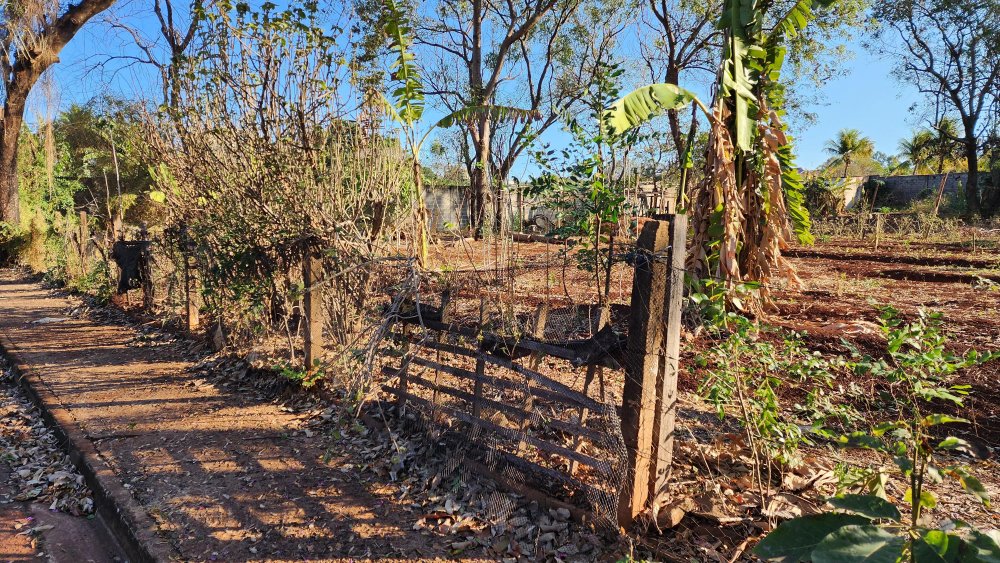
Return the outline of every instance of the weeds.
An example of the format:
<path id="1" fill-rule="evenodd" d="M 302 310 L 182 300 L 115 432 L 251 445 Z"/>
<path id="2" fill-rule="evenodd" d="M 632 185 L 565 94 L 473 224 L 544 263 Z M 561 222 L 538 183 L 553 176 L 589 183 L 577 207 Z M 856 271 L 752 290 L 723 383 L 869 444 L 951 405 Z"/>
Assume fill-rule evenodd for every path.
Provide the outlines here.
<path id="1" fill-rule="evenodd" d="M 923 514 L 936 506 L 937 500 L 926 484 L 950 478 L 988 507 L 988 493 L 967 467 L 944 458 L 947 453 L 970 448 L 967 442 L 951 435 L 939 440 L 935 432 L 943 425 L 969 422 L 962 418 L 926 411 L 947 403 L 961 407 L 970 387 L 951 383 L 951 376 L 963 369 L 1000 357 L 1000 353 L 981 354 L 973 350 L 961 357 L 946 351 L 941 314 L 922 312 L 914 322 L 901 321 L 896 310 L 886 306 L 881 317 L 887 338 L 887 358 L 880 360 L 864 359 L 853 366 L 856 372 L 868 372 L 891 385 L 899 417 L 879 423 L 868 430 L 848 433 L 835 438 L 840 446 L 870 449 L 893 459 L 897 474 L 907 485 L 901 508 L 889 500 L 885 490 L 888 476 L 882 468 L 838 468 L 843 493 L 827 500 L 834 511 L 797 518 L 783 523 L 756 546 L 755 553 L 766 559 L 790 562 L 803 561 L 871 562 L 875 561 L 952 562 L 995 561 L 1000 557 L 1000 532 L 977 530 L 960 521 L 950 520 L 938 527 L 929 527 Z"/>
<path id="2" fill-rule="evenodd" d="M 739 315 L 727 317 L 728 333 L 710 350 L 696 359 L 707 370 L 698 392 L 714 406 L 720 419 L 734 413 L 743 429 L 754 458 L 754 480 L 762 498 L 766 498 L 775 479 L 773 460 L 779 463 L 778 467 L 794 467 L 801 462 L 799 451 L 801 445 L 811 443 L 808 434 L 816 424 L 813 420 L 824 420 L 829 417 L 850 418 L 856 416 L 847 409 L 837 409 L 822 390 L 832 382 L 831 363 L 818 354 L 809 352 L 795 334 L 788 335 L 777 346 L 768 339 L 779 335 L 778 331 L 762 329 L 748 319 Z M 782 388 L 800 386 L 810 389 L 806 396 L 806 407 L 798 409 L 810 417 L 805 423 L 790 419 L 784 413 L 780 399 Z"/>

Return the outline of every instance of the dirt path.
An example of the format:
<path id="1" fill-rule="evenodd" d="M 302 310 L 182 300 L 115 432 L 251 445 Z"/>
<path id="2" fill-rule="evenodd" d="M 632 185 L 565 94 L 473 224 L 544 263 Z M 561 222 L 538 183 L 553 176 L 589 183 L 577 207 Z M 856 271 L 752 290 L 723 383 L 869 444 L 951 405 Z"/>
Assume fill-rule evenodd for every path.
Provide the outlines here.
<path id="1" fill-rule="evenodd" d="M 335 455 L 300 432 L 301 418 L 279 406 L 202 382 L 196 385 L 186 370 L 192 366 L 180 344 L 146 338 L 134 329 L 99 323 L 76 314 L 80 303 L 23 280 L 17 272 L 0 271 L 0 329 L 13 344 L 16 353 L 55 395 L 143 509 L 155 520 L 159 534 L 169 542 L 179 559 L 202 561 L 385 559 L 424 559 L 447 556 L 447 547 L 413 530 L 413 520 L 390 499 L 371 492 L 352 469 L 322 463 Z"/>

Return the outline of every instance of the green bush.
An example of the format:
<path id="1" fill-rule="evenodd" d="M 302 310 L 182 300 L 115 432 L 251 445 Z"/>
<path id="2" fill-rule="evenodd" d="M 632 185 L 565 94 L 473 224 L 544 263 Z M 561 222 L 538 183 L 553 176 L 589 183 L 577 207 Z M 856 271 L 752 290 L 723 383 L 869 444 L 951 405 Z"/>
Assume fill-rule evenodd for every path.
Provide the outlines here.
<path id="1" fill-rule="evenodd" d="M 925 485 L 951 477 L 986 506 L 990 506 L 986 490 L 964 465 L 943 458 L 941 453 L 970 448 L 968 443 L 957 437 L 936 438 L 934 429 L 944 424 L 967 423 L 965 419 L 944 414 L 924 412 L 930 406 L 950 403 L 961 407 L 970 387 L 950 382 L 957 371 L 1000 357 L 998 353 L 980 354 L 972 350 L 962 357 L 948 353 L 940 315 L 922 312 L 913 323 L 903 322 L 892 307 L 883 309 L 883 329 L 887 336 L 887 358 L 882 360 L 864 359 L 853 366 L 857 372 L 873 375 L 895 387 L 896 416 L 866 431 L 851 432 L 836 439 L 841 446 L 874 450 L 892 459 L 899 475 L 908 486 L 902 510 L 886 498 L 884 487 L 887 477 L 880 466 L 855 472 L 851 481 L 859 488 L 855 493 L 838 495 L 827 500 L 835 511 L 801 517 L 783 523 L 759 543 L 754 552 L 764 559 L 787 562 L 805 561 L 850 563 L 903 561 L 949 563 L 1000 561 L 1000 532 L 977 530 L 957 520 L 938 528 L 928 528 L 921 517 L 924 511 L 933 509 L 938 501 Z"/>

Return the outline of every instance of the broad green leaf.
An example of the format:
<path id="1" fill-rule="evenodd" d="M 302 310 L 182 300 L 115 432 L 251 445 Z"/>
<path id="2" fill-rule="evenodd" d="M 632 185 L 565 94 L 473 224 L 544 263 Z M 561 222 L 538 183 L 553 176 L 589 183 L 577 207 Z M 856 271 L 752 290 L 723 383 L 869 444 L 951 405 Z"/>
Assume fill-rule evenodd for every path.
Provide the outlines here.
<path id="1" fill-rule="evenodd" d="M 704 104 L 691 92 L 676 85 L 665 83 L 658 83 L 639 88 L 615 102 L 604 114 L 604 125 L 611 134 L 619 135 L 635 127 L 647 122 L 652 118 L 668 110 L 678 110 L 683 108 L 693 101 L 698 104 L 707 114 Z"/>
<path id="2" fill-rule="evenodd" d="M 912 547 L 916 561 L 920 563 L 951 563 L 959 560 L 959 552 L 962 546 L 961 538 L 952 536 L 941 530 L 929 530 L 920 538 L 913 542 Z"/>
<path id="3" fill-rule="evenodd" d="M 837 441 L 844 446 L 865 448 L 877 450 L 884 450 L 885 446 L 879 439 L 866 433 L 858 431 L 845 436 L 841 436 Z"/>
<path id="4" fill-rule="evenodd" d="M 754 549 L 754 553 L 761 558 L 786 563 L 793 563 L 804 560 L 808 560 L 813 550 L 829 534 L 846 526 L 856 526 L 870 523 L 869 519 L 856 515 L 828 513 L 802 517 L 787 521 L 781 524 L 764 538 Z"/>
<path id="5" fill-rule="evenodd" d="M 830 534 L 813 550 L 811 558 L 813 563 L 896 563 L 902 556 L 905 544 L 904 538 L 872 525 L 850 525 L 841 528 Z"/>
<path id="6" fill-rule="evenodd" d="M 937 505 L 936 497 L 928 491 L 922 490 L 920 494 L 920 498 L 919 500 L 920 504 L 923 508 L 932 509 Z M 904 495 L 904 501 L 909 504 L 913 504 L 912 492 L 912 488 L 908 488 Z"/>
<path id="7" fill-rule="evenodd" d="M 408 17 L 403 8 L 394 0 L 385 0 L 386 14 L 385 31 L 388 37 L 389 47 L 397 58 L 390 64 L 391 80 L 400 85 L 393 92 L 395 110 L 401 122 L 411 125 L 419 121 L 424 109 L 424 100 L 423 87 L 418 69 L 413 63 L 415 57 L 410 49 L 412 42 L 412 29 Z"/>
<path id="8" fill-rule="evenodd" d="M 938 449 L 951 450 L 962 448 L 969 450 L 971 449 L 971 445 L 965 440 L 953 436 L 949 436 L 939 443 L 937 447 Z"/>
<path id="9" fill-rule="evenodd" d="M 165 192 L 157 190 L 149 191 L 149 198 L 153 201 L 157 203 L 162 204 L 166 202 L 166 196 Z"/>
<path id="10" fill-rule="evenodd" d="M 812 7 L 815 0 L 800 0 L 792 6 L 776 24 L 768 39 L 769 43 L 774 44 L 786 38 L 794 37 L 807 26 L 808 21 L 812 19 Z"/>
<path id="11" fill-rule="evenodd" d="M 970 540 L 967 544 L 975 550 L 976 559 L 968 558 L 961 561 L 966 562 L 979 561 L 983 563 L 1000 563 L 1000 531 L 995 530 L 983 531 L 972 530 L 970 533 Z"/>
<path id="12" fill-rule="evenodd" d="M 872 434 L 876 436 L 882 436 L 886 433 L 892 431 L 905 427 L 904 423 L 900 422 L 886 422 L 878 425 L 873 428 Z"/>
<path id="13" fill-rule="evenodd" d="M 782 188 L 785 195 L 786 209 L 790 219 L 793 231 L 801 244 L 811 245 L 815 242 L 811 230 L 811 218 L 805 204 L 805 187 L 796 165 L 790 144 L 785 144 L 778 149 L 777 154 L 781 170 L 782 180 Z"/>
<path id="14" fill-rule="evenodd" d="M 921 420 L 921 425 L 926 427 L 950 423 L 969 423 L 970 421 L 966 419 L 942 414 L 933 414 L 925 417 Z"/>
<path id="15" fill-rule="evenodd" d="M 884 499 L 876 496 L 869 495 L 847 494 L 828 499 L 828 502 L 836 508 L 861 515 L 873 519 L 888 519 L 896 521 L 900 521 L 901 515 L 896 506 Z"/>
<path id="16" fill-rule="evenodd" d="M 990 499 L 989 494 L 983 485 L 977 478 L 966 472 L 961 472 L 959 475 L 959 481 L 962 487 L 968 492 L 978 497 L 983 504 L 988 507 L 990 504 Z"/>

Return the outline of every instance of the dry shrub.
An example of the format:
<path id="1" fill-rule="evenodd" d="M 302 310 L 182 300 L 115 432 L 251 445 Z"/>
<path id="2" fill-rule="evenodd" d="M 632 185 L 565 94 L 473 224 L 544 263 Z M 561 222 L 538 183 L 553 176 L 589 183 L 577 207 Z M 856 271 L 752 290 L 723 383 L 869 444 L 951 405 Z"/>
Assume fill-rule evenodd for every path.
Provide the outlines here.
<path id="1" fill-rule="evenodd" d="M 282 336 L 293 359 L 301 330 L 302 260 L 307 248 L 323 257 L 328 358 L 349 364 L 366 345 L 368 332 L 380 322 L 378 288 L 399 278 L 375 267 L 391 257 L 385 241 L 387 231 L 409 206 L 405 158 L 398 145 L 382 131 L 378 105 L 356 89 L 348 41 L 336 31 L 337 13 L 227 11 L 216 6 L 208 10 L 197 48 L 180 75 L 180 104 L 150 118 L 148 133 L 154 161 L 161 163 L 155 174 L 173 229 L 194 257 L 207 310 L 224 325 L 229 341 L 254 342 L 268 336 Z M 353 373 L 354 365 L 339 365 L 337 373 Z"/>

